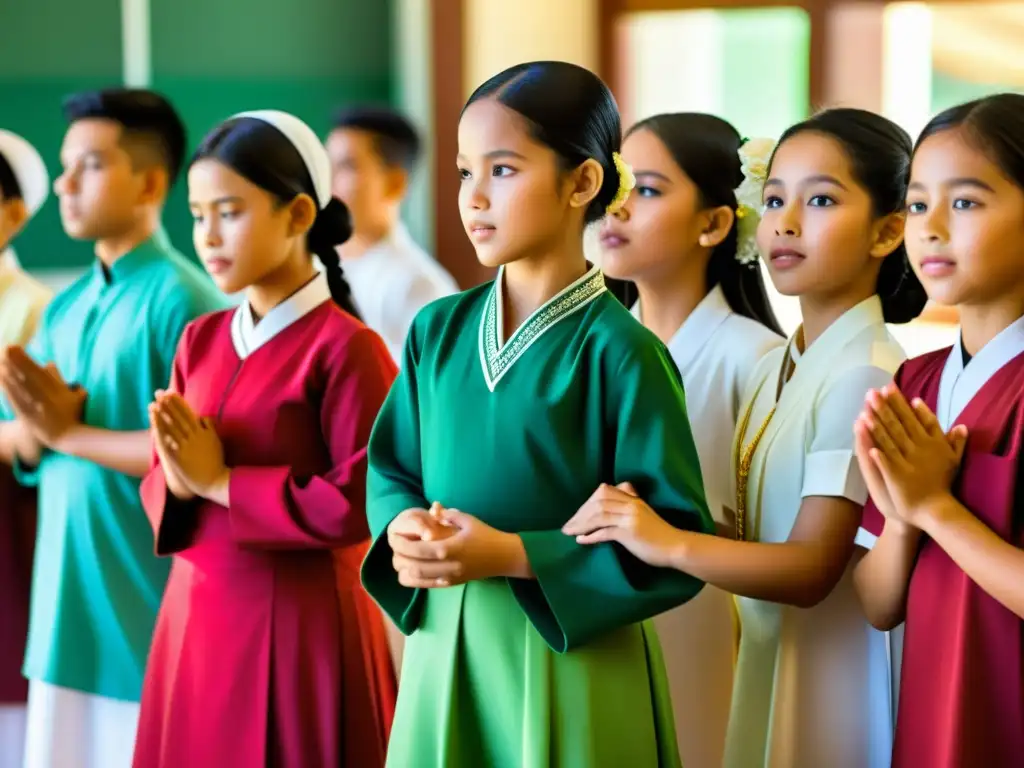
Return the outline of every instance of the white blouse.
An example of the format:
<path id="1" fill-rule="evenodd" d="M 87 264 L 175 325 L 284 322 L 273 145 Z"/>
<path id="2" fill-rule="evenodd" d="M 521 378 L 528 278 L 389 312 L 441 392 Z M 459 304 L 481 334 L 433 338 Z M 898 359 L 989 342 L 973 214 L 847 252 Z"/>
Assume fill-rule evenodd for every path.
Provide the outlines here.
<path id="1" fill-rule="evenodd" d="M 811 610 L 746 598 L 737 598 L 741 636 L 725 761 L 727 768 L 796 768 L 824 766 L 867 768 L 888 766 L 891 755 L 890 679 L 885 634 L 872 629 L 862 617 L 848 570 L 830 596 Z M 746 496 L 748 537 L 763 542 L 787 542 L 805 497 L 844 498 L 863 505 L 868 495 L 854 455 L 853 425 L 862 408 L 867 390 L 886 385 L 906 355 L 884 325 L 880 300 L 874 296 L 840 316 L 802 355 L 790 344 L 795 370 L 776 398 L 785 349 L 771 351 L 755 371 L 747 399 L 751 413 L 747 430 L 734 444 L 733 461 L 748 446 L 774 406 L 775 410 L 753 455 Z"/>

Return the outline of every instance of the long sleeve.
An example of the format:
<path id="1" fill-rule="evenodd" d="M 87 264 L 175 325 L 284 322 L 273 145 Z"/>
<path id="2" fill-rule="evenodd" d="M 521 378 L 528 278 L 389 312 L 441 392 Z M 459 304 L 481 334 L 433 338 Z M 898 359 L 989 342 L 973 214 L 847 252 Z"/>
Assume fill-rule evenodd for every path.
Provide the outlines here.
<path id="1" fill-rule="evenodd" d="M 652 567 L 641 562 L 616 543 L 582 546 L 559 530 L 520 532 L 536 580 L 509 580 L 520 606 L 551 648 L 559 653 L 587 642 L 611 630 L 652 617 L 693 598 L 704 583 L 679 571 Z M 705 500 L 698 458 L 687 417 L 682 382 L 666 351 L 652 344 L 637 348 L 623 361 L 609 382 L 611 396 L 606 405 L 605 422 L 614 438 L 614 458 L 609 483 L 631 482 L 638 493 L 664 520 L 681 529 L 712 533 L 715 527 Z"/>
<path id="2" fill-rule="evenodd" d="M 362 328 L 343 344 L 337 354 L 340 359 L 330 365 L 321 404 L 321 431 L 329 451 L 332 468 L 323 475 L 299 476 L 288 466 L 267 467 L 237 466 L 231 470 L 229 518 L 233 539 L 242 545 L 284 549 L 334 548 L 364 541 L 369 535 L 366 519 L 367 448 L 374 422 L 395 376 L 395 367 L 382 341 L 372 330 Z"/>
<path id="3" fill-rule="evenodd" d="M 368 496 L 367 513 L 373 543 L 363 564 L 361 574 L 364 587 L 403 632 L 409 634 L 418 627 L 422 601 L 421 591 L 401 586 L 392 565 L 392 553 L 387 541 L 386 530 L 391 521 L 406 509 L 430 507 L 423 492 L 417 378 L 417 335 L 415 323 L 406 342 L 399 375 L 381 411 L 370 440 L 367 491 Z"/>
<path id="4" fill-rule="evenodd" d="M 187 548 L 190 543 L 190 536 L 195 527 L 198 510 L 198 502 L 194 500 L 185 502 L 175 498 L 168 489 L 158 455 L 154 449 L 150 469 L 141 482 L 140 495 L 143 506 L 154 532 L 156 554 L 162 556 L 173 554 Z M 190 333 L 187 327 L 173 359 L 169 390 L 183 393 L 185 388 Z"/>

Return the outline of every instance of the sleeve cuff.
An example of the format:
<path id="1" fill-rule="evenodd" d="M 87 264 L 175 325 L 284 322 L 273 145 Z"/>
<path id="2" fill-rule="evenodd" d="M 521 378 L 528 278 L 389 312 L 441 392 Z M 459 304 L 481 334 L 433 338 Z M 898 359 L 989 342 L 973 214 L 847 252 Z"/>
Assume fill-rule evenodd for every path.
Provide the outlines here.
<path id="1" fill-rule="evenodd" d="M 143 478 L 140 488 L 140 497 L 154 532 L 154 552 L 159 558 L 176 554 L 191 546 L 191 537 L 198 519 L 198 504 L 197 500 L 183 501 L 176 498 L 167 487 L 162 472 L 159 468 L 154 468 Z"/>
<path id="2" fill-rule="evenodd" d="M 868 499 L 868 491 L 859 470 L 855 454 L 852 450 L 817 451 L 806 456 L 804 463 L 804 478 L 802 492 L 802 498 L 815 496 L 847 499 L 862 506 Z"/>
<path id="3" fill-rule="evenodd" d="M 558 576 L 573 572 L 569 566 L 572 559 L 572 549 L 569 545 L 575 541 L 567 536 L 562 536 L 563 541 L 554 539 L 543 532 L 523 531 L 519 535 L 535 578 L 531 580 L 509 579 L 509 585 L 518 602 L 548 646 L 557 653 L 565 653 L 573 642 L 556 612 L 555 605 L 560 603 L 561 593 Z"/>
<path id="4" fill-rule="evenodd" d="M 410 635 L 419 626 L 422 610 L 423 590 L 405 587 L 398 582 L 398 576 L 392 565 L 392 550 L 388 544 L 386 532 L 382 532 L 372 543 L 362 564 L 360 574 L 363 587 L 404 635 Z"/>
<path id="5" fill-rule="evenodd" d="M 286 467 L 248 467 L 240 466 L 231 468 L 229 483 L 229 497 L 230 503 L 228 511 L 232 534 L 237 541 L 247 541 L 260 539 L 259 533 L 270 525 L 267 521 L 269 510 L 280 507 L 281 501 L 281 489 L 287 485 L 291 471 Z"/>
<path id="6" fill-rule="evenodd" d="M 45 458 L 45 453 L 40 459 L 38 464 L 34 466 L 26 465 L 19 456 L 15 456 L 12 465 L 12 471 L 15 478 L 19 484 L 28 487 L 37 487 L 39 483 L 39 470 Z"/>
<path id="7" fill-rule="evenodd" d="M 873 549 L 878 539 L 878 537 L 863 528 L 859 528 L 855 538 L 855 545 L 863 548 L 867 550 Z"/>

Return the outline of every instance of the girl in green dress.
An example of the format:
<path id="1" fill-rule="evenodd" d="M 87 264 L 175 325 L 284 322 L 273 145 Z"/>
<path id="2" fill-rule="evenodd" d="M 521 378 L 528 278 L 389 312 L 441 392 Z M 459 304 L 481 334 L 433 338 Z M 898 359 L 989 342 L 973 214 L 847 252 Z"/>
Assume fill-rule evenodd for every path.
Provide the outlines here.
<path id="1" fill-rule="evenodd" d="M 498 269 L 496 281 L 429 305 L 416 318 L 407 341 L 400 375 L 381 412 L 369 445 L 368 512 L 374 542 L 363 566 L 363 583 L 408 638 L 387 765 L 422 768 L 598 768 L 679 766 L 679 757 L 659 646 L 647 619 L 696 595 L 703 583 L 683 573 L 648 566 L 617 544 L 585 548 L 560 530 L 591 495 L 609 494 L 615 485 L 635 491 L 674 527 L 712 532 L 678 372 L 665 347 L 608 293 L 601 272 L 585 263 L 583 227 L 622 205 L 634 181 L 619 155 L 620 123 L 614 99 L 603 82 L 587 70 L 563 62 L 538 62 L 510 68 L 478 88 L 468 101 L 459 124 L 460 213 L 481 263 Z"/>

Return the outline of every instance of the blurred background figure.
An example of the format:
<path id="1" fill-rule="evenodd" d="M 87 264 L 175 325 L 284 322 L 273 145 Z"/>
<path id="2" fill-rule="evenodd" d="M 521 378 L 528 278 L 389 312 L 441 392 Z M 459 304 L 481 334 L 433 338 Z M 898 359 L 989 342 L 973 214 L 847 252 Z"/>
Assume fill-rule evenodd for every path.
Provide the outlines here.
<path id="1" fill-rule="evenodd" d="M 416 243 L 400 220 L 400 209 L 409 189 L 410 177 L 420 158 L 421 142 L 416 130 L 406 118 L 391 109 L 364 107 L 343 110 L 338 113 L 326 143 L 333 170 L 333 194 L 348 206 L 352 218 L 353 236 L 338 250 L 357 305 L 365 323 L 382 335 L 396 363 L 400 361 L 406 336 L 416 314 L 428 303 L 458 291 L 452 277 Z"/>

